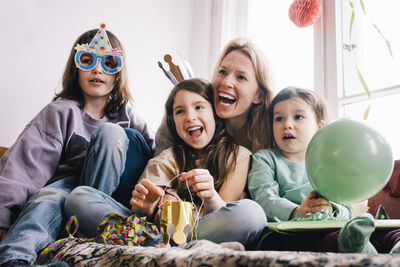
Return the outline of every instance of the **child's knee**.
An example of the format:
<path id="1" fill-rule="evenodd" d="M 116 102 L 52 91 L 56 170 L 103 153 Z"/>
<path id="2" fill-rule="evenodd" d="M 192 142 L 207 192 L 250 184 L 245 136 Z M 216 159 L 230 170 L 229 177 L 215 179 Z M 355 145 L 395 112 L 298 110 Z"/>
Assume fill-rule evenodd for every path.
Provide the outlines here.
<path id="1" fill-rule="evenodd" d="M 38 203 L 42 202 L 43 203 L 47 202 L 54 203 L 59 203 L 64 202 L 69 193 L 69 192 L 65 190 L 60 188 L 49 187 L 46 187 L 42 188 L 37 192 L 31 196 L 27 203 L 27 205 L 29 205 L 33 203 Z"/>
<path id="2" fill-rule="evenodd" d="M 267 222 L 266 216 L 264 211 L 260 205 L 254 201 L 249 199 L 243 199 L 238 201 L 234 202 L 236 207 L 233 210 L 235 218 L 241 218 L 241 225 L 246 226 L 251 229 L 262 229 L 266 226 Z"/>
<path id="3" fill-rule="evenodd" d="M 86 203 L 88 197 L 92 195 L 92 194 L 95 190 L 97 190 L 92 187 L 88 186 L 78 186 L 69 194 L 65 201 L 64 207 L 66 212 L 67 216 L 72 216 L 76 207 L 81 207 L 83 203 Z"/>
<path id="4" fill-rule="evenodd" d="M 122 149 L 126 148 L 129 142 L 124 130 L 122 127 L 116 124 L 110 123 L 104 123 L 103 125 L 99 126 L 93 134 L 92 137 L 92 143 L 97 144 L 96 146 L 106 147 L 113 148 L 118 148 Z"/>
<path id="5" fill-rule="evenodd" d="M 104 123 L 96 129 L 93 135 L 97 136 L 97 138 L 106 139 L 118 137 L 124 137 L 125 135 L 124 129 L 120 126 L 118 124 L 110 123 Z"/>

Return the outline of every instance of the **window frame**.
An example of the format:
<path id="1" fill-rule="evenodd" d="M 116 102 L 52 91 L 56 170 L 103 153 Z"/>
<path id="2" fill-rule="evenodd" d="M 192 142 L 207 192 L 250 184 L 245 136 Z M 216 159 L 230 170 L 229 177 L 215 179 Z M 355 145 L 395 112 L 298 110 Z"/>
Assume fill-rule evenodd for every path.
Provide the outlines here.
<path id="1" fill-rule="evenodd" d="M 336 45 L 342 43 L 341 31 L 342 25 L 341 14 L 340 7 L 341 9 L 340 1 L 329 1 L 322 1 L 323 5 L 321 12 L 321 17 L 319 21 L 314 24 L 314 85 L 315 91 L 326 99 L 330 108 L 332 120 L 333 119 L 339 118 L 342 111 L 341 105 L 339 105 L 338 90 L 343 91 L 343 66 L 342 55 L 343 57 L 341 46 Z"/>
<path id="2" fill-rule="evenodd" d="M 343 58 L 342 19 L 342 9 L 343 1 L 327 0 L 322 2 L 323 6 L 321 14 L 321 18 L 314 26 L 314 85 L 316 92 L 324 97 L 327 101 L 331 110 L 332 119 L 344 117 L 344 106 L 355 103 L 367 101 L 369 97 L 364 93 L 360 93 L 346 96 L 344 92 L 345 88 Z M 396 94 L 400 94 L 400 85 L 377 89 L 370 92 L 371 100 L 377 98 Z"/>

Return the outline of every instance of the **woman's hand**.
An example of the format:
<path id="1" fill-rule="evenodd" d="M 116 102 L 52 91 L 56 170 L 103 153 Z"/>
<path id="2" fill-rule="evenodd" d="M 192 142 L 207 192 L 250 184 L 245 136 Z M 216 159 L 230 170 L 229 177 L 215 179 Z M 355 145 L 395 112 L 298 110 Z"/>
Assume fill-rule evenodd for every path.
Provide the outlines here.
<path id="1" fill-rule="evenodd" d="M 318 211 L 324 210 L 328 210 L 329 214 L 333 213 L 332 212 L 332 207 L 329 201 L 324 198 L 320 196 L 314 191 L 312 191 L 307 198 L 303 199 L 301 205 L 294 210 L 291 216 L 291 218 L 293 218 L 298 215 L 298 216 L 305 217 L 309 213 L 314 213 Z"/>
<path id="2" fill-rule="evenodd" d="M 179 178 L 179 181 L 184 181 L 186 180 L 188 184 L 200 199 L 204 200 L 204 205 L 206 212 L 206 214 L 210 212 L 220 208 L 226 204 L 221 198 L 217 192 L 214 187 L 214 180 L 207 169 L 194 169 L 187 172 L 182 173 Z"/>
<path id="3" fill-rule="evenodd" d="M 153 214 L 156 207 L 160 199 L 164 193 L 162 189 L 154 184 L 154 183 L 147 179 L 143 179 L 137 184 L 136 184 L 135 188 L 132 192 L 132 197 L 130 203 L 132 206 L 132 211 L 142 216 L 149 216 Z"/>

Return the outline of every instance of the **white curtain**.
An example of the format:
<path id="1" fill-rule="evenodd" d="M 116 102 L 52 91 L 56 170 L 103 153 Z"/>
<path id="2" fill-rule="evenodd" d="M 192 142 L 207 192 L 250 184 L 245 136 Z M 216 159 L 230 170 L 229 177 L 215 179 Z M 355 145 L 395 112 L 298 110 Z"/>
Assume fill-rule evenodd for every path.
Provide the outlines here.
<path id="1" fill-rule="evenodd" d="M 248 0 L 195 0 L 194 8 L 195 8 L 193 23 L 192 48 L 190 57 L 199 69 L 195 70 L 197 76 L 210 79 L 217 60 L 225 44 L 234 38 L 241 36 L 246 36 L 247 30 L 247 22 Z"/>

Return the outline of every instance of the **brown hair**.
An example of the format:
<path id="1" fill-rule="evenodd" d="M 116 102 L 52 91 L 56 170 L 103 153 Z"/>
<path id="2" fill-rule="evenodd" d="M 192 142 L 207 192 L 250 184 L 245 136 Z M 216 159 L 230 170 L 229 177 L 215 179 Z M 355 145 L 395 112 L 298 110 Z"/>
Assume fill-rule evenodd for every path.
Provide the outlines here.
<path id="1" fill-rule="evenodd" d="M 270 147 L 273 141 L 270 134 L 267 109 L 272 99 L 273 77 L 273 71 L 268 59 L 261 50 L 248 39 L 244 38 L 236 38 L 228 43 L 225 47 L 216 65 L 213 78 L 214 81 L 224 58 L 232 51 L 237 50 L 247 54 L 251 61 L 255 72 L 258 87 L 258 91 L 261 101 L 259 104 L 252 104 L 247 117 L 248 122 L 246 126 L 247 128 L 248 136 L 251 142 L 251 151 L 256 152 L 257 150 Z"/>
<path id="2" fill-rule="evenodd" d="M 62 84 L 63 88 L 60 92 L 55 94 L 54 101 L 60 98 L 64 98 L 74 100 L 78 102 L 81 108 L 85 106 L 82 90 L 79 84 L 78 70 L 74 60 L 76 52 L 75 48 L 77 44 L 83 44 L 90 43 L 97 31 L 97 29 L 93 29 L 82 34 L 75 42 L 71 50 L 65 69 L 62 80 Z M 114 118 L 116 113 L 128 103 L 132 99 L 128 85 L 127 73 L 125 65 L 125 60 L 123 56 L 123 65 L 120 71 L 115 74 L 114 87 L 111 92 L 109 101 L 107 103 L 104 111 L 106 116 L 110 118 Z M 118 39 L 114 34 L 107 30 L 107 34 L 113 48 L 124 52 L 122 45 Z"/>
<path id="3" fill-rule="evenodd" d="M 328 106 L 325 100 L 313 91 L 297 87 L 286 87 L 279 92 L 274 98 L 271 103 L 268 109 L 269 118 L 270 122 L 272 130 L 273 119 L 273 112 L 274 106 L 278 103 L 295 97 L 299 97 L 312 107 L 316 116 L 317 124 L 321 121 L 327 123 L 329 119 L 329 115 Z M 273 146 L 276 147 L 275 141 Z M 273 133 L 271 129 L 271 134 Z"/>
<path id="4" fill-rule="evenodd" d="M 214 186 L 217 191 L 221 188 L 227 177 L 234 169 L 236 164 L 236 159 L 239 147 L 225 129 L 224 121 L 216 116 L 215 109 L 213 105 L 213 89 L 211 83 L 205 80 L 197 78 L 193 78 L 181 82 L 173 88 L 167 100 L 165 105 L 167 124 L 173 136 L 174 142 L 172 148 L 175 159 L 180 172 L 188 171 L 196 168 L 195 160 L 199 160 L 199 164 L 201 168 L 208 169 L 214 180 Z M 177 132 L 173 116 L 173 107 L 176 94 L 182 90 L 186 90 L 198 94 L 210 102 L 213 109 L 214 118 L 216 123 L 216 128 L 212 139 L 208 145 L 199 151 L 197 151 L 185 143 L 179 136 Z M 177 187 L 178 194 L 184 199 L 190 200 L 186 186 L 183 184 L 178 184 L 174 180 L 172 186 Z"/>

